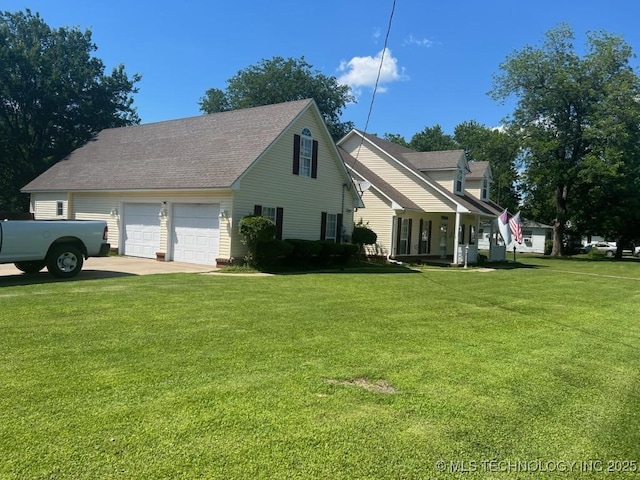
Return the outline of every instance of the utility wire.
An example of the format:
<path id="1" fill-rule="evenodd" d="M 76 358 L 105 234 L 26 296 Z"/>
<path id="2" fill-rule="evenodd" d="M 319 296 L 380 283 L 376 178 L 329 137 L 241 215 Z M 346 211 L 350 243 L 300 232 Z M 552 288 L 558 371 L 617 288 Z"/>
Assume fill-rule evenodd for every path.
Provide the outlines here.
<path id="1" fill-rule="evenodd" d="M 353 166 L 357 163 L 359 154 L 363 144 L 365 135 L 366 135 L 371 115 L 380 78 L 386 52 L 396 4 L 396 0 L 393 0 L 392 7 L 387 28 L 379 67 L 375 84 L 373 91 L 368 113 L 363 133 L 355 158 L 356 161 Z"/>

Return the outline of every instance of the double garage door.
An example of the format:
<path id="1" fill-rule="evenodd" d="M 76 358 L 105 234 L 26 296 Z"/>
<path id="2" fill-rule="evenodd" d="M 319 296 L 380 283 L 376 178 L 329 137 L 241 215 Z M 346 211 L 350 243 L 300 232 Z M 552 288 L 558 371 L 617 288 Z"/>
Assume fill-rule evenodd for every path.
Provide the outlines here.
<path id="1" fill-rule="evenodd" d="M 219 253 L 219 205 L 207 204 L 175 204 L 170 217 L 168 234 L 169 256 L 172 260 L 182 262 L 211 265 L 215 265 L 215 260 Z M 125 204 L 124 209 L 124 254 L 138 257 L 155 258 L 157 253 L 160 249 L 160 243 L 162 234 L 159 213 L 160 208 L 158 203 L 152 204 Z"/>

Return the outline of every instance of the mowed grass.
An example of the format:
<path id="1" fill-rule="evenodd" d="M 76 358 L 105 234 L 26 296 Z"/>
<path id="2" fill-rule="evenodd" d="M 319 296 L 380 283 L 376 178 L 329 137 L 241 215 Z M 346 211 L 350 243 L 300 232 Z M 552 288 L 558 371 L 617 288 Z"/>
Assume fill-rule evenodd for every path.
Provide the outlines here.
<path id="1" fill-rule="evenodd" d="M 519 267 L 494 270 L 431 268 L 412 273 L 351 273 L 257 276 L 183 274 L 131 277 L 0 287 L 0 479 L 172 479 L 176 478 L 265 479 L 326 478 L 334 479 L 523 478 L 639 478 L 640 443 L 640 262 L 570 261 L 524 257 Z"/>

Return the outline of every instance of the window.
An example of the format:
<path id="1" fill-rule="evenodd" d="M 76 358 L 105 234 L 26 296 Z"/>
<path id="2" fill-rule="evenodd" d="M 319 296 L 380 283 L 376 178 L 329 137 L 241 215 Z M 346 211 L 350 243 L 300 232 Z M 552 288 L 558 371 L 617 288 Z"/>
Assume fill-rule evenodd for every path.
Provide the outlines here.
<path id="1" fill-rule="evenodd" d="M 489 197 L 488 193 L 489 189 L 489 184 L 488 179 L 484 176 L 483 181 L 481 193 L 481 199 L 485 201 L 487 201 Z"/>
<path id="2" fill-rule="evenodd" d="M 399 231 L 397 251 L 398 254 L 410 254 L 410 247 L 411 225 L 411 220 L 405 218 L 403 219 L 399 219 Z"/>
<path id="3" fill-rule="evenodd" d="M 325 212 L 321 212 L 321 224 L 320 239 L 324 241 L 328 241 L 337 243 L 341 243 L 342 238 L 342 226 L 343 218 L 342 214 L 334 214 Z"/>
<path id="4" fill-rule="evenodd" d="M 273 221 L 276 226 L 276 239 L 282 240 L 283 230 L 283 207 L 271 207 L 259 205 L 254 205 L 254 215 L 258 215 L 267 218 L 272 221 Z"/>
<path id="5" fill-rule="evenodd" d="M 420 222 L 420 229 L 418 250 L 418 254 L 428 254 L 430 251 L 431 222 L 431 220 L 425 221 L 421 219 Z"/>
<path id="6" fill-rule="evenodd" d="M 458 235 L 458 243 L 460 244 L 464 244 L 465 242 L 465 226 L 466 225 L 462 224 L 460 226 L 459 224 Z"/>
<path id="7" fill-rule="evenodd" d="M 56 215 L 59 216 L 63 216 L 64 214 L 64 205 L 63 201 L 57 201 L 56 206 Z"/>
<path id="8" fill-rule="evenodd" d="M 470 225 L 469 228 L 469 244 L 474 245 L 476 242 L 476 229 L 475 225 Z"/>
<path id="9" fill-rule="evenodd" d="M 522 231 L 523 241 L 528 243 L 532 242 L 533 231 L 531 230 L 524 230 Z"/>
<path id="10" fill-rule="evenodd" d="M 326 223 L 326 232 L 325 240 L 328 241 L 336 242 L 337 226 L 337 214 L 327 214 Z"/>
<path id="11" fill-rule="evenodd" d="M 304 128 L 299 135 L 294 135 L 294 146 L 293 169 L 293 174 L 306 177 L 317 178 L 318 158 L 318 142 L 312 138 L 311 132 L 308 128 Z"/>
<path id="12" fill-rule="evenodd" d="M 272 207 L 262 206 L 262 211 L 261 216 L 266 218 L 270 220 L 275 224 L 276 224 L 277 216 L 276 208 Z"/>
<path id="13" fill-rule="evenodd" d="M 302 132 L 300 143 L 300 167 L 299 176 L 311 177 L 312 146 L 311 132 L 305 128 Z"/>
<path id="14" fill-rule="evenodd" d="M 464 172 L 459 167 L 456 174 L 455 187 L 455 193 L 460 194 L 462 194 L 464 190 Z"/>

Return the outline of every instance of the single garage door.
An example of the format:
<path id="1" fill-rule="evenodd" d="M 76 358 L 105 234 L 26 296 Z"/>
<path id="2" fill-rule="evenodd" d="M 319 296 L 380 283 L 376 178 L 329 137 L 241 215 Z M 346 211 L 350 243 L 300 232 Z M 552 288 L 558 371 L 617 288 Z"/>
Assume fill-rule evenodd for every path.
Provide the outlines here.
<path id="1" fill-rule="evenodd" d="M 158 252 L 160 247 L 160 237 L 161 235 L 159 213 L 160 208 L 158 204 L 124 204 L 124 255 L 149 258 L 156 258 L 156 252 Z"/>
<path id="2" fill-rule="evenodd" d="M 219 254 L 219 217 L 220 207 L 216 204 L 175 204 L 173 210 L 173 261 L 210 265 L 215 265 L 215 260 Z"/>

